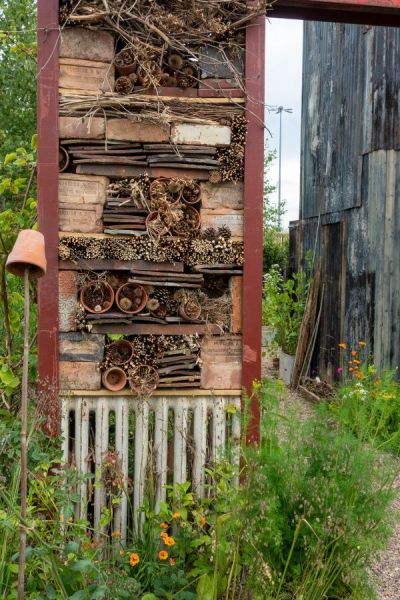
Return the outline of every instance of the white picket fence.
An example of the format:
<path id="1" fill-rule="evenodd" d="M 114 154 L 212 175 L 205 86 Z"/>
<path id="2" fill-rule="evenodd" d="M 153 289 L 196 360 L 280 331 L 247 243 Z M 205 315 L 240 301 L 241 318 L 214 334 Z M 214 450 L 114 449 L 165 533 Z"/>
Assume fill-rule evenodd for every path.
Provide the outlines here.
<path id="1" fill-rule="evenodd" d="M 205 494 L 206 466 L 229 449 L 230 460 L 237 461 L 239 457 L 240 419 L 240 396 L 205 396 L 189 397 L 157 396 L 144 400 L 138 400 L 131 397 L 82 397 L 63 396 L 62 401 L 62 425 L 64 461 L 84 474 L 95 473 L 94 481 L 83 481 L 78 485 L 80 501 L 77 505 L 77 516 L 91 520 L 97 529 L 104 508 L 107 504 L 106 491 L 103 482 L 103 464 L 107 459 L 107 453 L 111 451 L 118 455 L 120 467 L 129 492 L 121 494 L 120 504 L 116 506 L 113 515 L 113 529 L 121 532 L 121 542 L 127 541 L 129 526 L 138 527 L 138 509 L 142 506 L 150 473 L 153 482 L 156 506 L 166 498 L 165 484 L 170 483 L 181 483 L 190 479 L 192 483 L 192 489 L 200 496 Z M 129 521 L 129 513 L 137 516 Z"/>

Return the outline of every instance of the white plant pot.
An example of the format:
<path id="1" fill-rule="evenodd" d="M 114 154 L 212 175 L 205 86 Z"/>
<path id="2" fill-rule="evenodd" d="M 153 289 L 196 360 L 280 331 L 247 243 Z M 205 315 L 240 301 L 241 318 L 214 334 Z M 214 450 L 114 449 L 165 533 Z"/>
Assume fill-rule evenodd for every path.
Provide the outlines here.
<path id="1" fill-rule="evenodd" d="M 273 327 L 267 326 L 262 326 L 262 347 L 264 347 L 268 346 L 268 344 L 272 342 L 275 336 L 276 332 L 276 331 Z"/>
<path id="2" fill-rule="evenodd" d="M 295 356 L 287 354 L 281 350 L 280 354 L 279 373 L 279 377 L 286 385 L 290 385 L 295 362 Z"/>

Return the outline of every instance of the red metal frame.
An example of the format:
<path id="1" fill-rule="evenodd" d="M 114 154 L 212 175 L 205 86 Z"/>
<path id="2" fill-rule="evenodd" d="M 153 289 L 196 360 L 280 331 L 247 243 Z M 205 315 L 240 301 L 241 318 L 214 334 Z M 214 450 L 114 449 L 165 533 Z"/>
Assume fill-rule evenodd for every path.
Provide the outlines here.
<path id="1" fill-rule="evenodd" d="M 38 183 L 39 228 L 45 236 L 47 263 L 47 275 L 39 280 L 39 325 L 38 334 L 39 356 L 39 389 L 42 412 L 46 419 L 46 430 L 54 436 L 59 432 L 60 418 L 60 408 L 58 396 L 58 227 L 58 73 L 58 45 L 59 35 L 58 0 L 39 0 L 38 7 Z"/>
<path id="2" fill-rule="evenodd" d="M 38 39 L 39 67 L 38 90 L 38 119 L 39 141 L 38 165 L 39 219 L 40 230 L 45 234 L 48 265 L 47 275 L 39 283 L 39 379 L 48 431 L 54 435 L 59 431 L 60 411 L 58 396 L 58 37 L 58 0 L 38 0 Z M 245 308 L 243 316 L 243 385 L 249 394 L 252 389 L 252 382 L 261 378 L 261 303 L 262 281 L 262 214 L 264 135 L 264 57 L 265 17 L 259 17 L 247 27 L 246 42 L 246 68 L 248 135 L 245 165 L 245 224 L 244 229 L 245 261 L 243 291 L 243 304 Z M 268 16 L 393 25 L 400 24 L 400 0 L 277 0 Z M 256 443 L 259 438 L 259 405 L 255 398 L 252 403 L 252 417 L 247 434 L 247 442 Z M 250 5 L 258 5 L 257 0 L 248 0 Z"/>

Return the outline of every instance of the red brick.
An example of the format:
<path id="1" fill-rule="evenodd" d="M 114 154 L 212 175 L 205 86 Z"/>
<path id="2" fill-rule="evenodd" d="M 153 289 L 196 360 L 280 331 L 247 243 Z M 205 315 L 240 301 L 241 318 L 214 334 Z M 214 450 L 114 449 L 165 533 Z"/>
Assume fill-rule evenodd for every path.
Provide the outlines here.
<path id="1" fill-rule="evenodd" d="M 90 117 L 69 117 L 61 116 L 59 119 L 59 135 L 60 139 L 103 139 L 105 136 L 105 122 L 104 118 L 98 117 L 88 118 Z"/>
<path id="2" fill-rule="evenodd" d="M 108 62 L 111 63 L 114 57 L 114 40 L 112 35 L 108 32 L 97 30 L 92 30 L 82 27 L 68 27 L 63 29 L 60 35 L 61 39 L 60 44 L 60 50 L 59 54 L 60 58 L 74 58 L 92 61 Z"/>
<path id="3" fill-rule="evenodd" d="M 242 332 L 242 302 L 243 280 L 242 276 L 235 276 L 230 278 L 230 284 L 232 303 L 231 329 L 231 333 L 237 334 Z"/>
<path id="4" fill-rule="evenodd" d="M 73 271 L 59 271 L 59 327 L 61 332 L 76 331 L 76 322 L 75 318 L 79 306 L 78 297 L 77 272 Z"/>
<path id="5" fill-rule="evenodd" d="M 201 379 L 201 388 L 213 390 L 240 390 L 242 386 L 242 338 L 238 335 L 231 335 L 229 336 L 207 336 L 203 339 L 201 347 L 201 358 L 202 362 Z"/>
<path id="6" fill-rule="evenodd" d="M 107 120 L 107 136 L 109 140 L 141 142 L 151 143 L 168 142 L 170 137 L 170 126 L 167 124 L 158 124 L 142 121 L 135 121 L 124 118 L 116 118 Z"/>
<path id="7" fill-rule="evenodd" d="M 59 363 L 60 383 L 60 390 L 101 390 L 101 375 L 98 363 L 92 362 L 72 362 L 62 361 Z"/>
<path id="8" fill-rule="evenodd" d="M 103 225 L 102 221 L 103 209 L 102 205 L 90 204 L 81 204 L 80 206 L 73 204 L 60 203 L 59 208 L 59 227 L 60 231 L 65 232 L 90 233 L 98 233 L 103 231 Z"/>
<path id="9" fill-rule="evenodd" d="M 218 184 L 213 184 L 209 182 L 201 183 L 201 204 L 203 209 L 222 209 L 243 210 L 243 195 L 244 197 L 243 183 L 239 182 L 226 182 Z"/>

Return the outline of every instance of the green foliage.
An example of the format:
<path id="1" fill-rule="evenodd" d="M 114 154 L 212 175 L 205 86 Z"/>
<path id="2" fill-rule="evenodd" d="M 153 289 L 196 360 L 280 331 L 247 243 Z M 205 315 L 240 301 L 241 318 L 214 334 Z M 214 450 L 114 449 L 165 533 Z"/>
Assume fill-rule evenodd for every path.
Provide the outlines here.
<path id="1" fill-rule="evenodd" d="M 16 147 L 26 147 L 35 131 L 36 127 L 36 56 L 37 52 L 36 33 L 37 22 L 36 13 L 36 0 L 2 0 L 0 11 L 0 86 L 2 92 L 2 109 L 0 113 L 0 159 L 8 153 L 12 153 Z"/>
<path id="2" fill-rule="evenodd" d="M 288 264 L 288 253 L 289 249 L 287 237 L 283 237 L 279 229 L 279 222 L 286 211 L 286 205 L 284 200 L 280 209 L 272 203 L 270 196 L 276 191 L 276 186 L 272 185 L 270 181 L 270 168 L 273 162 L 276 158 L 276 151 L 267 151 L 265 156 L 264 165 L 264 188 L 263 211 L 264 236 L 263 249 L 263 264 L 264 272 L 268 272 L 273 266 L 278 265 L 281 272 L 284 273 Z"/>
<path id="3" fill-rule="evenodd" d="M 371 599 L 375 596 L 368 583 L 368 569 L 374 556 L 384 545 L 390 532 L 391 521 L 389 507 L 395 495 L 392 485 L 397 466 L 341 427 L 332 427 L 328 421 L 316 415 L 304 422 L 296 407 L 283 413 L 279 401 L 279 385 L 275 384 L 261 393 L 262 421 L 260 448 L 244 448 L 247 467 L 246 482 L 239 494 L 237 508 L 242 524 L 242 560 L 246 566 L 248 587 L 254 592 L 253 598 L 281 600 L 288 598 L 319 600 L 326 598 L 348 598 Z"/>
<path id="4" fill-rule="evenodd" d="M 330 404 L 322 407 L 321 411 L 327 411 L 344 427 L 351 431 L 360 439 L 380 449 L 386 450 L 398 455 L 400 454 L 400 384 L 396 380 L 394 371 L 383 371 L 378 374 L 374 366 L 365 362 L 360 369 L 351 367 L 352 371 L 348 373 L 344 384 L 340 386 L 334 399 Z M 351 364 L 360 362 L 358 358 L 349 355 Z"/>
<path id="5" fill-rule="evenodd" d="M 21 363 L 23 348 L 23 324 L 22 319 L 24 303 L 23 294 L 23 282 L 18 278 L 5 272 L 5 264 L 7 257 L 13 246 L 18 233 L 22 229 L 30 228 L 35 226 L 37 205 L 35 195 L 36 145 L 36 135 L 32 137 L 30 149 L 18 148 L 13 152 L 7 154 L 0 164 L 0 203 L 2 209 L 0 213 L 0 365 L 0 389 L 8 398 L 19 387 Z M 31 294 L 31 308 L 30 335 L 33 340 L 36 332 L 37 312 L 35 289 L 32 285 Z M 34 344 L 31 349 L 30 362 L 30 371 L 32 378 L 35 374 L 36 360 L 36 348 Z"/>
<path id="6" fill-rule="evenodd" d="M 269 272 L 265 277 L 263 300 L 263 324 L 271 326 L 276 332 L 275 341 L 287 354 L 295 354 L 300 329 L 303 317 L 310 281 L 306 272 L 294 273 L 291 278 L 285 280 L 282 276 L 278 267 L 272 267 Z"/>

